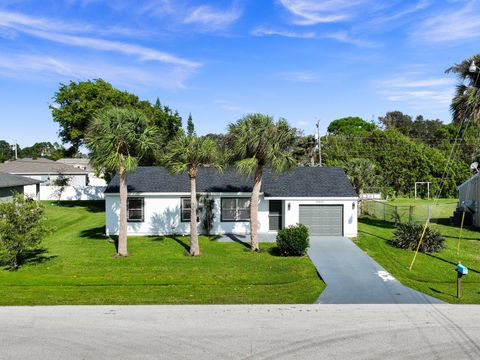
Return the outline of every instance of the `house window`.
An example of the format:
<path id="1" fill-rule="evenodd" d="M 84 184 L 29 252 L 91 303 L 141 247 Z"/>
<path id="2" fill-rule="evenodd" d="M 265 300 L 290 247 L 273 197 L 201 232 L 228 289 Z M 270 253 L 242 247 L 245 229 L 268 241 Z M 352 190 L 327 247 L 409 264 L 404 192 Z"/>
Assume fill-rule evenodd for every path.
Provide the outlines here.
<path id="1" fill-rule="evenodd" d="M 181 198 L 181 222 L 190 222 L 191 214 L 191 202 L 190 198 Z"/>
<path id="2" fill-rule="evenodd" d="M 189 198 L 181 198 L 181 222 L 190 222 L 191 216 L 191 199 Z M 198 213 L 197 211 L 197 222 L 199 222 L 199 218 Z"/>
<path id="3" fill-rule="evenodd" d="M 250 221 L 250 198 L 221 198 L 221 221 Z"/>
<path id="4" fill-rule="evenodd" d="M 128 219 L 126 219 L 130 222 L 143 222 L 144 220 L 144 198 L 134 197 L 129 197 L 127 201 L 127 211 Z"/>

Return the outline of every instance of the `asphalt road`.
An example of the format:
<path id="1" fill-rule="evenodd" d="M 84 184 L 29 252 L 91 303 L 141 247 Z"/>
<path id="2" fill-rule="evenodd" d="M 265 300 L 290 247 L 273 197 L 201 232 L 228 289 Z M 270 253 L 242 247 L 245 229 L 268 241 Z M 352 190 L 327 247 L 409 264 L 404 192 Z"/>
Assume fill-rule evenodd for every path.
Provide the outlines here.
<path id="1" fill-rule="evenodd" d="M 0 307 L 0 359 L 234 359 L 480 359 L 480 306 L 426 305 L 311 305 L 153 306 Z"/>

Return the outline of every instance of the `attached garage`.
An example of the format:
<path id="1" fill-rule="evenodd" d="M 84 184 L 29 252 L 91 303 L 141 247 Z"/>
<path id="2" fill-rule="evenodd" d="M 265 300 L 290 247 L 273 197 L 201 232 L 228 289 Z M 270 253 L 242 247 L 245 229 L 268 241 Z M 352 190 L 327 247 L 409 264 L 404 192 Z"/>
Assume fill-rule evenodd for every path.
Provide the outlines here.
<path id="1" fill-rule="evenodd" d="M 309 229 L 311 235 L 324 236 L 343 236 L 343 205 L 299 205 L 299 222 L 307 226 Z"/>

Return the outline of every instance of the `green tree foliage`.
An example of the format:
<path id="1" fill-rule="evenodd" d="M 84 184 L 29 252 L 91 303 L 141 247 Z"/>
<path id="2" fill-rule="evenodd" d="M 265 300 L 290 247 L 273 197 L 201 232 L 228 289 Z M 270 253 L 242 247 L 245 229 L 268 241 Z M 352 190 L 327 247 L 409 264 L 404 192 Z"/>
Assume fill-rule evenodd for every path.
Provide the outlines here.
<path id="1" fill-rule="evenodd" d="M 444 126 L 446 126 L 438 119 L 431 120 L 429 119 L 425 119 L 422 115 L 418 115 L 414 121 L 411 116 L 398 111 L 394 111 L 392 112 L 387 112 L 385 116 L 379 117 L 379 121 L 385 129 L 396 129 L 398 130 L 412 139 L 434 146 L 440 145 L 445 138 Z"/>
<path id="2" fill-rule="evenodd" d="M 361 197 L 365 189 L 370 187 L 370 188 L 375 186 L 377 180 L 376 173 L 376 168 L 375 164 L 371 159 L 365 158 L 352 158 L 354 159 L 349 159 L 345 162 L 344 169 L 348 177 L 352 183 L 356 191 Z"/>
<path id="3" fill-rule="evenodd" d="M 66 157 L 67 152 L 61 145 L 57 143 L 45 142 L 39 142 L 29 147 L 22 148 L 17 155 L 21 158 L 28 158 L 43 157 L 51 159 L 56 161 L 61 158 Z"/>
<path id="4" fill-rule="evenodd" d="M 304 135 L 302 131 L 297 131 L 295 138 L 295 143 L 294 148 L 293 155 L 299 165 L 304 166 L 313 166 L 315 163 L 315 158 L 319 151 L 315 151 L 317 142 L 314 135 Z"/>
<path id="5" fill-rule="evenodd" d="M 458 81 L 453 99 L 450 107 L 453 115 L 453 121 L 457 124 L 462 124 L 466 119 L 476 123 L 480 122 L 480 73 L 478 67 L 475 72 L 470 71 L 470 67 L 473 61 L 477 67 L 480 63 L 480 53 L 464 60 L 460 63 L 453 66 L 446 70 L 447 73 L 453 73 L 457 75 Z"/>
<path id="6" fill-rule="evenodd" d="M 110 108 L 98 113 L 89 128 L 86 144 L 91 149 L 90 162 L 96 169 L 118 173 L 120 178 L 120 220 L 118 246 L 117 252 L 119 256 L 127 256 L 127 173 L 135 170 L 140 160 L 146 153 L 153 152 L 157 149 L 158 131 L 157 127 L 153 126 L 142 111 L 126 108 Z"/>
<path id="7" fill-rule="evenodd" d="M 254 176 L 254 181 L 251 198 L 250 207 L 251 245 L 252 251 L 258 251 L 259 249 L 257 228 L 259 195 L 261 186 L 264 168 L 267 167 L 277 172 L 285 171 L 296 166 L 296 161 L 293 155 L 293 151 L 295 143 L 295 129 L 291 128 L 285 119 L 281 119 L 275 122 L 272 117 L 261 114 L 250 114 L 239 120 L 235 123 L 230 124 L 226 141 L 229 159 L 235 164 L 238 171 L 245 176 Z"/>
<path id="8" fill-rule="evenodd" d="M 54 95 L 53 99 L 55 104 L 50 106 L 52 113 L 53 120 L 58 123 L 60 127 L 59 136 L 64 143 L 70 143 L 72 146 L 72 151 L 77 152 L 80 147 L 84 144 L 88 128 L 94 117 L 98 115 L 100 111 L 114 107 L 134 109 L 141 111 L 151 121 L 155 124 L 166 139 L 173 137 L 177 132 L 181 126 L 181 119 L 177 112 L 172 112 L 171 108 L 161 106 L 159 99 L 153 106 L 149 101 L 142 101 L 136 95 L 116 89 L 109 83 L 101 79 L 96 79 L 87 81 L 77 82 L 72 81 L 68 84 L 61 84 L 59 89 Z"/>
<path id="9" fill-rule="evenodd" d="M 322 152 L 326 165 L 339 166 L 346 168 L 346 164 L 352 159 L 359 158 L 367 159 L 374 163 L 378 175 L 380 191 L 384 193 L 395 193 L 399 195 L 407 195 L 412 194 L 415 181 L 432 181 L 432 192 L 436 193 L 442 186 L 442 196 L 457 196 L 456 186 L 470 176 L 468 165 L 461 161 L 459 154 L 449 164 L 449 170 L 443 186 L 440 182 L 442 178 L 450 156 L 444 151 L 413 140 L 396 129 L 376 130 L 365 136 L 348 137 L 340 136 L 327 136 L 322 141 Z"/>
<path id="10" fill-rule="evenodd" d="M 12 158 L 12 149 L 11 145 L 7 142 L 3 140 L 0 140 L 0 163 L 1 163 Z"/>
<path id="11" fill-rule="evenodd" d="M 216 168 L 221 171 L 223 160 L 220 150 L 216 142 L 210 138 L 206 137 L 199 137 L 193 133 L 192 135 L 186 135 L 182 133 L 175 139 L 168 144 L 166 150 L 160 159 L 162 164 L 173 174 L 186 173 L 190 179 L 191 206 L 190 227 L 190 250 L 189 252 L 191 256 L 200 256 L 200 249 L 198 240 L 197 217 L 197 208 L 196 181 L 200 167 L 205 166 Z"/>
<path id="12" fill-rule="evenodd" d="M 329 134 L 336 135 L 363 135 L 374 130 L 376 128 L 375 124 L 367 122 L 359 117 L 347 117 L 335 120 L 330 123 L 327 130 Z"/>
<path id="13" fill-rule="evenodd" d="M 28 251 L 38 246 L 42 240 L 49 232 L 45 224 L 44 211 L 44 207 L 38 202 L 29 199 L 25 199 L 23 195 L 18 194 L 10 201 L 0 202 L 0 253 L 4 261 L 14 270 L 18 269 L 25 257 Z"/>
<path id="14" fill-rule="evenodd" d="M 190 136 L 194 135 L 195 133 L 195 127 L 193 121 L 192 115 L 190 113 L 188 118 L 187 125 L 187 135 Z"/>

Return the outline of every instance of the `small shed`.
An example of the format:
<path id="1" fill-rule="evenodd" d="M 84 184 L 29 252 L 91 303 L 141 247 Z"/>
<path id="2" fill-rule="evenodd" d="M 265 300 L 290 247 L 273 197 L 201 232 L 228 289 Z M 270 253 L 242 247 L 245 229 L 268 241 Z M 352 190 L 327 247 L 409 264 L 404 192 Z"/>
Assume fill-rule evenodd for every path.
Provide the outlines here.
<path id="1" fill-rule="evenodd" d="M 12 198 L 15 193 L 24 194 L 24 186 L 36 185 L 37 192 L 36 193 L 38 198 L 40 182 L 40 180 L 33 179 L 21 176 L 4 173 L 0 172 L 0 201 L 13 199 Z"/>

